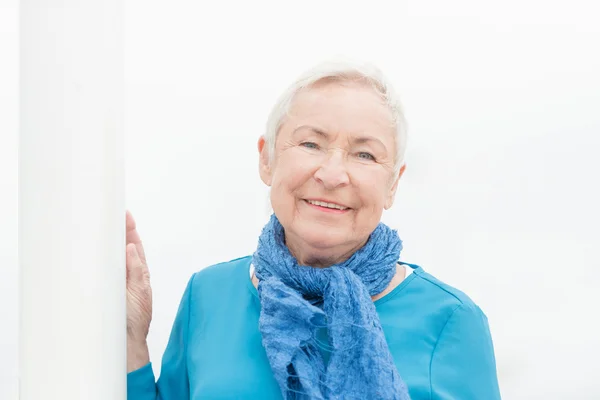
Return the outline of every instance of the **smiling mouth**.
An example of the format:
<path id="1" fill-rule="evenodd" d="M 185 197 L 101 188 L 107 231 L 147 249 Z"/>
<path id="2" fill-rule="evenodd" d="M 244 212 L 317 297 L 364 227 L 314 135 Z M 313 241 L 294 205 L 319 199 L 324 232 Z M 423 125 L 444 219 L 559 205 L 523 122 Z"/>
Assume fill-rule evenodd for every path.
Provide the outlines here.
<path id="1" fill-rule="evenodd" d="M 314 206 L 316 206 L 328 209 L 344 211 L 350 209 L 350 208 L 334 203 L 325 202 L 323 201 L 311 200 L 305 199 L 306 202 Z"/>

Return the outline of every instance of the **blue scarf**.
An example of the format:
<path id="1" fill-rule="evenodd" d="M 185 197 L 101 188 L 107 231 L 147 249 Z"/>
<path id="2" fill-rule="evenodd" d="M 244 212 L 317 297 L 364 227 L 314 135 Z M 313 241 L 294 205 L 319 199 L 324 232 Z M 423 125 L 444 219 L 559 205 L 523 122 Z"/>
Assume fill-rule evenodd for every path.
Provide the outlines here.
<path id="1" fill-rule="evenodd" d="M 274 214 L 262 232 L 253 260 L 256 275 L 259 280 L 258 290 L 261 303 L 259 326 L 264 347 L 275 377 L 286 400 L 297 399 L 394 399 L 409 400 L 407 388 L 396 369 L 371 297 L 383 291 L 394 276 L 402 245 L 397 232 L 380 222 L 365 245 L 344 262 L 327 268 L 316 268 L 299 265 L 286 246 L 283 227 Z M 331 355 L 329 363 L 325 365 L 316 336 L 321 327 L 328 330 Z"/>

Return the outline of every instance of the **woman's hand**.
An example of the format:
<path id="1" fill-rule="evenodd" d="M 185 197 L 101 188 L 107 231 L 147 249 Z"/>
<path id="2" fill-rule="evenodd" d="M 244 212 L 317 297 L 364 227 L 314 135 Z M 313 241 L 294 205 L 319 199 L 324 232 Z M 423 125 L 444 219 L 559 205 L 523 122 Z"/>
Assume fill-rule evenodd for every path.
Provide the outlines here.
<path id="1" fill-rule="evenodd" d="M 152 292 L 150 282 L 150 277 L 143 247 L 132 214 L 127 210 L 126 217 L 126 269 L 127 273 L 126 282 L 127 335 L 128 360 L 127 365 L 128 373 L 149 363 L 149 356 L 146 341 L 152 316 Z"/>

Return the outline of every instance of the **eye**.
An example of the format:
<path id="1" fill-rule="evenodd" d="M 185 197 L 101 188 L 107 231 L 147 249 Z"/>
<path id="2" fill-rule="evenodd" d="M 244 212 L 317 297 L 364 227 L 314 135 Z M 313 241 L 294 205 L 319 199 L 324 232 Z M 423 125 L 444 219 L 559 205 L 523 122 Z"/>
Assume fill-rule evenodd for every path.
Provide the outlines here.
<path id="1" fill-rule="evenodd" d="M 304 142 L 300 144 L 301 146 L 312 149 L 318 149 L 319 146 L 316 143 L 312 142 Z"/>
<path id="2" fill-rule="evenodd" d="M 371 161 L 375 161 L 375 157 L 371 154 L 367 152 L 359 152 L 357 155 L 359 158 L 364 160 Z"/>

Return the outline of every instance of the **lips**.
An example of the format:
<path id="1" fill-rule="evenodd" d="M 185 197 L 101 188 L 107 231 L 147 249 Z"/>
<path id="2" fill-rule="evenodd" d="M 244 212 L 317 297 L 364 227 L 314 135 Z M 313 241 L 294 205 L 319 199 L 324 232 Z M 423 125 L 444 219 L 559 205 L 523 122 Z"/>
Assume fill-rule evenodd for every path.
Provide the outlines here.
<path id="1" fill-rule="evenodd" d="M 306 202 L 312 205 L 330 209 L 344 211 L 349 209 L 349 207 L 347 207 L 341 204 L 327 200 L 315 199 L 305 199 Z"/>

